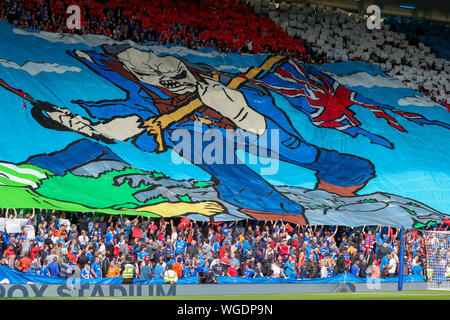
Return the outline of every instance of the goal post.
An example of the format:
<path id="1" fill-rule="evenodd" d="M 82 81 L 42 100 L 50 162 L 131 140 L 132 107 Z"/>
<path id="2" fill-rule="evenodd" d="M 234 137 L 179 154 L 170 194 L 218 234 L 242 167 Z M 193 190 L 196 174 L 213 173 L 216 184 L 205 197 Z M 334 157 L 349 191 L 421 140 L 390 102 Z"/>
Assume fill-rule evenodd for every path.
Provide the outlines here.
<path id="1" fill-rule="evenodd" d="M 450 253 L 449 249 L 450 239 L 450 231 L 423 231 L 425 243 L 426 257 L 426 265 L 424 269 L 425 279 L 427 282 L 427 286 L 429 290 L 450 290 Z"/>

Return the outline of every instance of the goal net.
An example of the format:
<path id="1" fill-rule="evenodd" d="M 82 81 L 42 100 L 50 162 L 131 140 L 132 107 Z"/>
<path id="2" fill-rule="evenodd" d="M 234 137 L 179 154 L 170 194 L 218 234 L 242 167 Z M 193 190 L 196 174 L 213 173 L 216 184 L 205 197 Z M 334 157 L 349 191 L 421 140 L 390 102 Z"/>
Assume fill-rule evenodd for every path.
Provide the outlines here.
<path id="1" fill-rule="evenodd" d="M 426 254 L 425 278 L 428 285 L 428 289 L 435 290 L 450 290 L 450 253 L 449 249 L 450 239 L 450 231 L 423 231 L 424 235 Z"/>

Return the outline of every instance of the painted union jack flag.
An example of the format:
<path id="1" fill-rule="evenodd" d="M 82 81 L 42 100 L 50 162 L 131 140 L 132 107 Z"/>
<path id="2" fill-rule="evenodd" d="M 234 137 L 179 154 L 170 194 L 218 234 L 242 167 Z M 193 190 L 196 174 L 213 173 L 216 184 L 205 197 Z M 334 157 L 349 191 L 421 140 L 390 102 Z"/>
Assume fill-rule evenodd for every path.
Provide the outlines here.
<path id="1" fill-rule="evenodd" d="M 365 97 L 358 93 L 349 89 L 329 76 L 310 66 L 305 65 L 295 60 L 286 60 L 272 68 L 272 72 L 265 72 L 259 79 L 251 80 L 284 96 L 294 107 L 307 115 L 312 123 L 318 127 L 335 129 L 354 137 L 360 134 L 370 139 L 371 143 L 379 144 L 388 148 L 394 148 L 394 144 L 385 137 L 377 135 L 362 128 L 363 124 L 358 120 L 354 111 L 349 108 L 354 105 L 368 109 L 378 118 L 384 119 L 390 126 L 402 132 L 408 132 L 395 118 L 396 114 L 419 125 L 436 125 L 450 129 L 450 124 L 434 120 L 428 120 L 422 115 L 396 109 L 392 106 L 381 104 Z"/>

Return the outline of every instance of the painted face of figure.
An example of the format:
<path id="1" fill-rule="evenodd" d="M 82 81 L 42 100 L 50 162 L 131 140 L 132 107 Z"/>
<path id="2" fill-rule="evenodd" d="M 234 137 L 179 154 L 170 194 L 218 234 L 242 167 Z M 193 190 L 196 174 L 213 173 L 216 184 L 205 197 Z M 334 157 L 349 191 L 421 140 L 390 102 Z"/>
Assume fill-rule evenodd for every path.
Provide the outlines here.
<path id="1" fill-rule="evenodd" d="M 163 87 L 175 94 L 183 94 L 195 91 L 197 80 L 182 61 L 172 56 L 168 56 L 160 57 L 151 52 L 143 51 L 134 48 L 130 48 L 118 54 L 118 59 L 124 64 L 125 68 L 143 82 L 153 86 Z"/>

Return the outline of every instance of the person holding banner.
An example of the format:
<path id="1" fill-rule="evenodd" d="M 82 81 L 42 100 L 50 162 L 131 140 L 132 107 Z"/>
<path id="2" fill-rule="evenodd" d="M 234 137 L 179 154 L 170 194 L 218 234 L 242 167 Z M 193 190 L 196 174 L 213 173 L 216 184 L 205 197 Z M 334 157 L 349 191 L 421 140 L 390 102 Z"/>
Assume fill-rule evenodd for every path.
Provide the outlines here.
<path id="1" fill-rule="evenodd" d="M 81 278 L 86 279 L 90 279 L 92 278 L 90 270 L 89 265 L 90 264 L 86 263 L 81 271 Z"/>
<path id="2" fill-rule="evenodd" d="M 55 257 L 53 257 L 53 261 L 48 265 L 48 269 L 50 274 L 50 276 L 57 277 L 59 276 L 60 270 L 58 263 L 58 259 L 55 255 Z"/>
<path id="3" fill-rule="evenodd" d="M 91 277 L 95 279 L 102 278 L 102 270 L 100 261 L 100 257 L 96 256 L 95 259 L 94 263 L 92 263 L 91 268 Z"/>
<path id="4" fill-rule="evenodd" d="M 50 273 L 48 269 L 48 263 L 46 259 L 45 261 L 44 259 L 43 264 L 40 269 L 40 275 L 50 276 Z"/>
<path id="5" fill-rule="evenodd" d="M 21 269 L 23 273 L 26 273 L 29 266 L 32 261 L 29 255 L 27 255 L 25 256 L 19 260 L 20 266 Z"/>
<path id="6" fill-rule="evenodd" d="M 13 244 L 9 244 L 8 247 L 8 249 L 4 251 L 3 256 L 7 257 L 5 256 L 9 255 L 13 259 L 15 259 L 16 254 L 14 250 L 14 246 Z"/>

